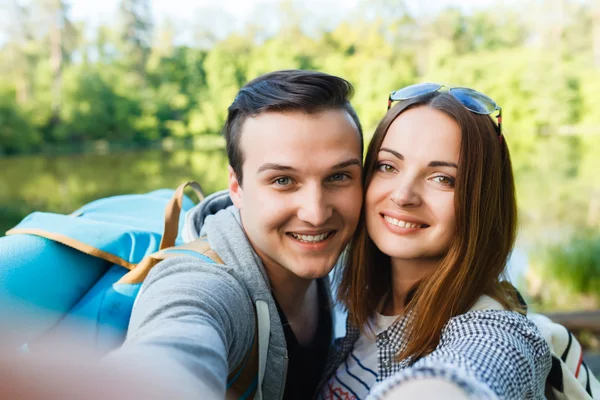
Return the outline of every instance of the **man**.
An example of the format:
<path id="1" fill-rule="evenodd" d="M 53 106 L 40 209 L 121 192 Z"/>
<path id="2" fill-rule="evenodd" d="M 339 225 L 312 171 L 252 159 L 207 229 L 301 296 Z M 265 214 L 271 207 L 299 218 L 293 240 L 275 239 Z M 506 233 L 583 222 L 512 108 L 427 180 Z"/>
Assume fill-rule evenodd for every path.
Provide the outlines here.
<path id="1" fill-rule="evenodd" d="M 268 311 L 268 347 L 265 367 L 258 392 L 266 399 L 308 399 L 314 394 L 322 374 L 332 336 L 332 319 L 327 276 L 356 228 L 362 203 L 362 132 L 358 118 L 349 101 L 353 86 L 343 79 L 318 72 L 289 70 L 270 73 L 251 81 L 241 89 L 230 107 L 224 130 L 229 160 L 229 190 L 212 195 L 188 213 L 185 232 L 189 240 L 205 235 L 211 247 L 223 261 L 224 265 L 203 263 L 193 257 L 178 257 L 159 262 L 147 277 L 134 307 L 126 343 L 112 356 L 118 359 L 144 359 L 159 373 L 163 370 L 187 388 L 184 392 L 205 392 L 223 399 L 228 374 L 241 365 L 254 340 L 256 308 L 262 303 Z"/>

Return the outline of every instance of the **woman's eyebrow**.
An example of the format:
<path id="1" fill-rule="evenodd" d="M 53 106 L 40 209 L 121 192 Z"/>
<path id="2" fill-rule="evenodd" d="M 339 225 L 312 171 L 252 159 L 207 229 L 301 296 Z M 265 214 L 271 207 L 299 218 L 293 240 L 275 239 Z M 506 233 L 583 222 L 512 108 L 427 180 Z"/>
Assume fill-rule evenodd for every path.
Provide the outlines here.
<path id="1" fill-rule="evenodd" d="M 383 147 L 378 151 L 383 152 L 381 151 L 390 153 L 400 160 L 404 160 L 404 156 L 400 153 L 394 150 L 387 148 L 383 148 Z"/>
<path id="2" fill-rule="evenodd" d="M 452 167 L 458 169 L 458 165 L 456 163 L 443 161 L 432 161 L 427 165 L 430 167 Z"/>
<path id="3" fill-rule="evenodd" d="M 430 167 L 452 167 L 458 169 L 458 165 L 456 163 L 444 161 L 432 161 L 427 165 Z M 387 152 L 393 155 L 397 158 L 401 160 L 404 160 L 404 156 L 400 153 L 394 150 L 387 148 L 382 148 L 381 147 L 380 152 Z"/>

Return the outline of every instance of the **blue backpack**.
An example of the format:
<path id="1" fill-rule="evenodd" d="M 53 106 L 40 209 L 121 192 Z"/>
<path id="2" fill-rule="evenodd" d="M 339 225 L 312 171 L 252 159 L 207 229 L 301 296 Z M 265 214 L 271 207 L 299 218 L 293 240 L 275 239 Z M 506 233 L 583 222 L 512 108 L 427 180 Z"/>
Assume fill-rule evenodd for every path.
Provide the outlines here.
<path id="1" fill-rule="evenodd" d="M 133 305 L 142 283 L 151 268 L 162 259 L 184 255 L 194 256 L 205 262 L 223 263 L 204 237 L 184 245 L 181 235 L 185 214 L 195 204 L 182 193 L 188 185 L 195 190 L 200 200 L 204 198 L 199 184 L 188 181 L 174 190 L 163 189 L 145 194 L 124 195 L 100 199 L 86 205 L 69 215 L 38 212 L 32 213 L 0 239 L 0 332 L 11 332 L 3 345 L 33 351 L 47 339 L 77 327 L 77 339 L 101 355 L 121 345 L 125 337 Z M 247 353 L 243 364 L 229 374 L 227 398 L 251 398 L 256 390 L 258 378 L 258 354 L 257 335 L 255 331 L 255 344 Z"/>

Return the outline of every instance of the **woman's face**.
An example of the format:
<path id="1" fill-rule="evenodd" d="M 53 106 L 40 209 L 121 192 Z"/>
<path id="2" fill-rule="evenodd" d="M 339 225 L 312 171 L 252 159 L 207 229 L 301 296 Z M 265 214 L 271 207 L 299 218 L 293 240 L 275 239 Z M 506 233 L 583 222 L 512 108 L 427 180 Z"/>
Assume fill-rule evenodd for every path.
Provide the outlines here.
<path id="1" fill-rule="evenodd" d="M 422 106 L 402 112 L 390 126 L 377 156 L 376 168 L 366 192 L 366 224 L 368 233 L 378 248 L 385 254 L 396 260 L 440 259 L 447 252 L 450 241 L 455 231 L 454 189 L 460 152 L 461 134 L 458 124 L 444 113 L 428 106 Z"/>

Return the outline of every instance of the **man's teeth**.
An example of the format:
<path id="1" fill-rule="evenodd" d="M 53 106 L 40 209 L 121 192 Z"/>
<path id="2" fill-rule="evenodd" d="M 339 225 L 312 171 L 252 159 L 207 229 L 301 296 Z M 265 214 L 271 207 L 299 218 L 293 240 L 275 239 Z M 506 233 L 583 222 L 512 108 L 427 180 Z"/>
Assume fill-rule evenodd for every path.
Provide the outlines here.
<path id="1" fill-rule="evenodd" d="M 314 243 L 320 242 L 326 239 L 329 235 L 329 233 L 325 233 L 318 235 L 302 235 L 294 233 L 290 233 L 294 238 L 303 242 Z"/>
<path id="2" fill-rule="evenodd" d="M 384 215 L 384 219 L 391 224 L 402 228 L 421 228 L 421 225 L 400 220 L 399 220 L 395 218 Z"/>

